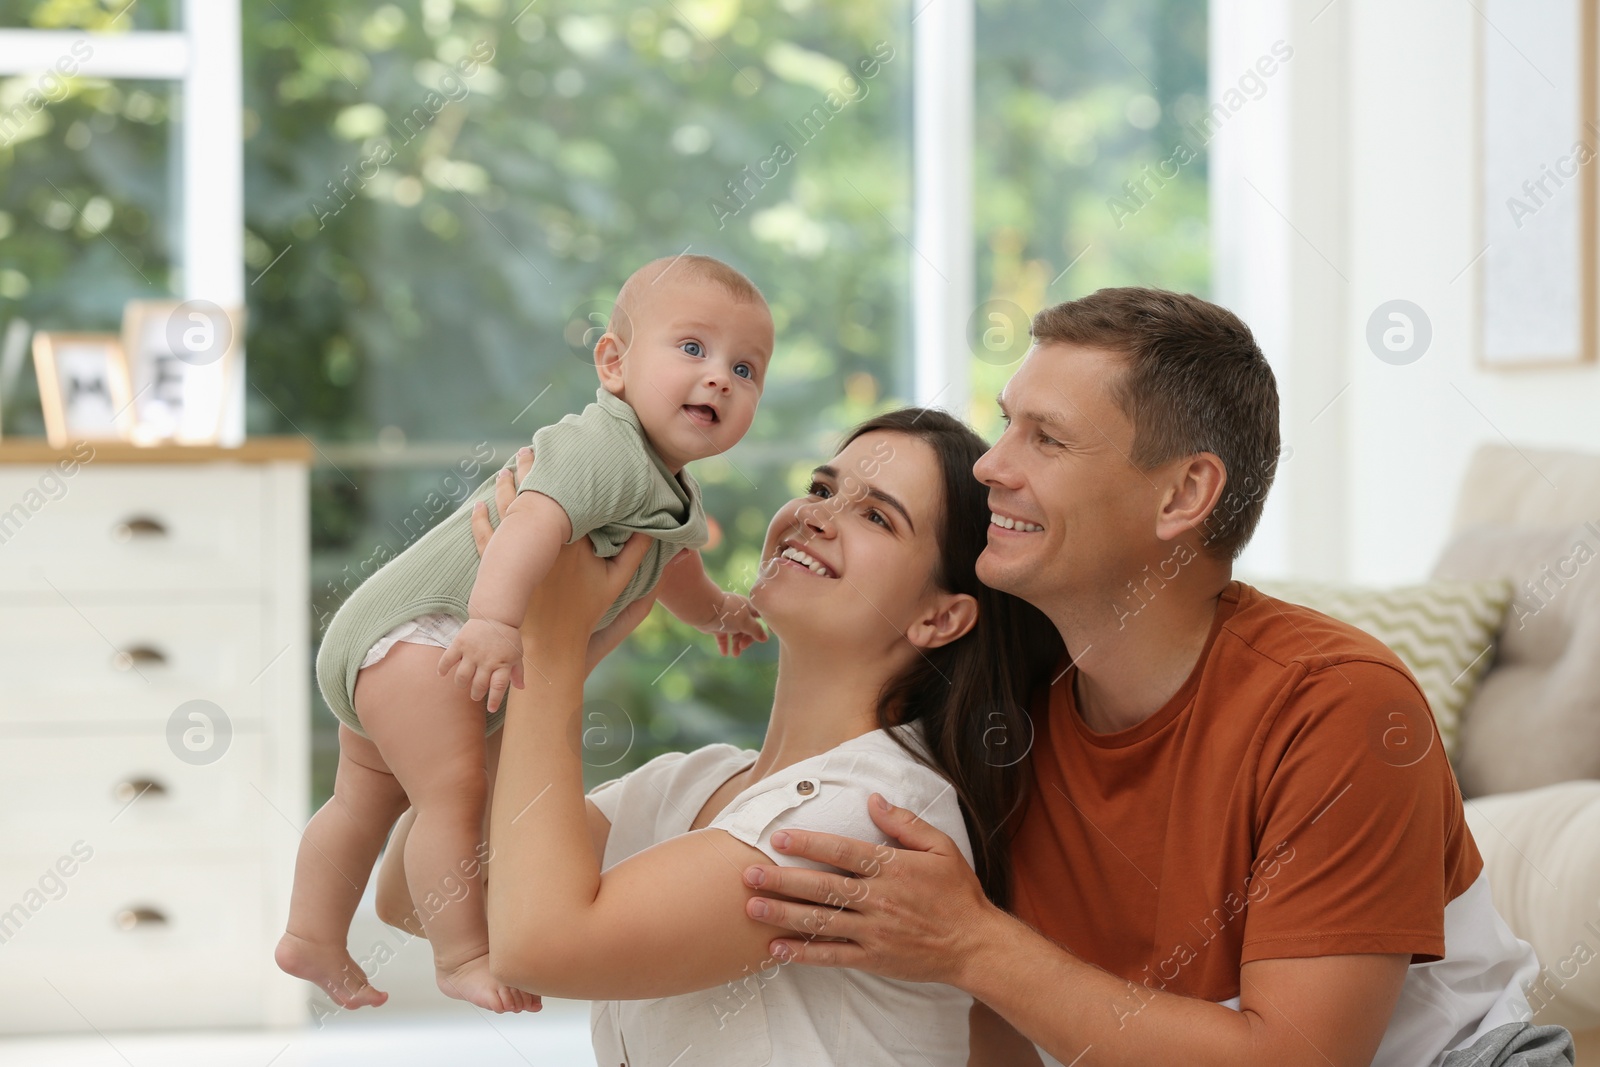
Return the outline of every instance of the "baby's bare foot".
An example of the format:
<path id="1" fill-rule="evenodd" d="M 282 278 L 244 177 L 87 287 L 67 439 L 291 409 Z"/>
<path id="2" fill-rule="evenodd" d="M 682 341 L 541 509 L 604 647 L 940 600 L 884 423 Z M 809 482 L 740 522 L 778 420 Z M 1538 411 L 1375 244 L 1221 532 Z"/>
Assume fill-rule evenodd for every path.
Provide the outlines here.
<path id="1" fill-rule="evenodd" d="M 449 997 L 467 1001 L 477 1006 L 500 1013 L 542 1009 L 542 1000 L 538 996 L 495 981 L 490 972 L 488 954 L 467 961 L 449 972 L 441 969 L 436 972 L 439 988 Z"/>
<path id="2" fill-rule="evenodd" d="M 291 975 L 311 982 L 324 990 L 334 1002 L 342 1007 L 352 1009 L 364 1006 L 381 1006 L 387 999 L 387 994 L 373 987 L 364 972 L 349 954 L 344 945 L 316 943 L 286 932 L 276 947 L 275 960 L 280 969 Z"/>

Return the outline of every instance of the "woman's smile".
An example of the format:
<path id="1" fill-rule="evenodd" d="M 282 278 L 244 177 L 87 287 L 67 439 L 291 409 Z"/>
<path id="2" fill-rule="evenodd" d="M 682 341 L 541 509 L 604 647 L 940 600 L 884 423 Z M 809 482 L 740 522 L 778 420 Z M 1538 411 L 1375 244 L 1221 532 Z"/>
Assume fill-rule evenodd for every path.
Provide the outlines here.
<path id="1" fill-rule="evenodd" d="M 833 579 L 838 577 L 837 573 L 830 567 L 796 546 L 785 544 L 775 558 L 780 565 L 787 564 L 804 570 L 816 576 Z"/>

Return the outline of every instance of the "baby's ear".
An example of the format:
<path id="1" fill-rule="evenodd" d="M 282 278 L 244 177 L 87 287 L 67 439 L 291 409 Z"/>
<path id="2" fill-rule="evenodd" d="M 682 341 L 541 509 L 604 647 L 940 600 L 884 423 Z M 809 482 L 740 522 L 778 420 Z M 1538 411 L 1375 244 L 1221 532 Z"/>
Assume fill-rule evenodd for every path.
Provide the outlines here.
<path id="1" fill-rule="evenodd" d="M 622 366 L 626 351 L 626 345 L 616 334 L 608 330 L 596 342 L 594 352 L 594 362 L 601 382 L 614 394 L 619 394 L 622 386 Z"/>

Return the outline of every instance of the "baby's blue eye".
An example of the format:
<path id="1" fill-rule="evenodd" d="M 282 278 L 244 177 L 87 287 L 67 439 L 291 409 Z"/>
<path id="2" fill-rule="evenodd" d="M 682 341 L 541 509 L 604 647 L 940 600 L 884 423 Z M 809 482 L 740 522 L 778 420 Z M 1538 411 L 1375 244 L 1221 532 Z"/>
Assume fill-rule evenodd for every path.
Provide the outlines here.
<path id="1" fill-rule="evenodd" d="M 753 379 L 754 375 L 753 367 L 747 363 L 739 363 L 734 367 L 734 372 L 740 376 L 749 379 Z"/>
<path id="2" fill-rule="evenodd" d="M 680 348 L 693 357 L 703 355 L 703 347 L 700 342 L 691 340 L 680 343 Z"/>

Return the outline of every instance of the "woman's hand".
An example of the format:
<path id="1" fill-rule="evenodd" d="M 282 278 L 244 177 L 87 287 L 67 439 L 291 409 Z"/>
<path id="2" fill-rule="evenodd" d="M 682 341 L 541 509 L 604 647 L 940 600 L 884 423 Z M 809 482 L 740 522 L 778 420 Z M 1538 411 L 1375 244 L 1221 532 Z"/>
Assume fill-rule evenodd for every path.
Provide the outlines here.
<path id="1" fill-rule="evenodd" d="M 656 590 L 630 604 L 606 627 L 590 636 L 585 657 L 585 677 L 607 655 L 617 647 L 650 612 L 656 600 Z M 518 451 L 514 477 L 510 470 L 503 469 L 497 474 L 494 494 L 496 513 L 503 515 L 515 499 L 518 486 L 528 477 L 534 461 L 534 453 L 531 447 L 525 446 Z M 474 506 L 471 525 L 477 549 L 481 556 L 494 531 L 486 503 L 480 502 Z M 624 577 L 616 592 L 601 607 L 590 622 L 590 629 L 627 582 Z M 634 546 L 631 541 L 619 556 L 608 562 L 616 565 Z M 586 541 L 580 541 L 562 551 L 586 546 Z M 636 562 L 624 572 L 630 576 L 637 567 Z M 645 536 L 635 535 L 634 542 Z M 562 566 L 559 556 L 556 566 Z"/>
<path id="2" fill-rule="evenodd" d="M 563 657 L 585 651 L 592 630 L 634 575 L 650 545 L 649 535 L 634 533 L 615 556 L 604 559 L 596 555 L 586 538 L 561 547 L 550 570 L 531 595 L 521 627 L 525 653 Z"/>

